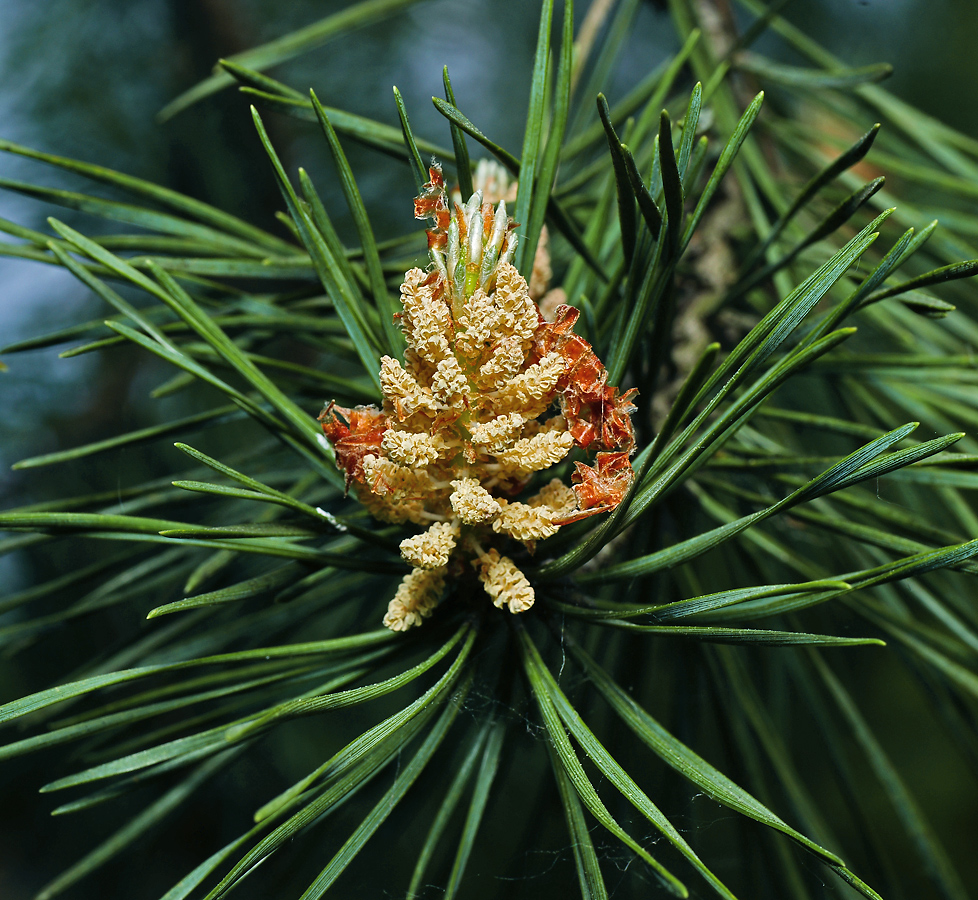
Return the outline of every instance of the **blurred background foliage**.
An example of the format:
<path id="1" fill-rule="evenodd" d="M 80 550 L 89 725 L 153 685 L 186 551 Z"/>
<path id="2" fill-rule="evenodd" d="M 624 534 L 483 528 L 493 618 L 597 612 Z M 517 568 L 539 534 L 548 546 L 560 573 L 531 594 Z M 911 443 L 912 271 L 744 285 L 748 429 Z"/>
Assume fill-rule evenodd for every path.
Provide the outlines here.
<path id="1" fill-rule="evenodd" d="M 348 5 L 341 0 L 60 0 L 56 7 L 23 0 L 2 0 L 0 36 L 0 138 L 100 164 L 173 187 L 271 229 L 281 201 L 242 97 L 228 89 L 160 124 L 156 116 L 167 102 L 210 73 L 213 63 Z M 479 124 L 503 146 L 518 152 L 522 137 L 538 12 L 537 4 L 510 0 L 430 0 L 276 69 L 272 74 L 290 85 L 314 87 L 322 102 L 397 125 L 390 85 L 401 88 L 417 133 L 447 143 L 444 122 L 428 101 L 441 93 L 441 67 L 448 64 L 461 108 L 479 111 Z M 0 448 L 0 484 L 4 508 L 65 494 L 94 492 L 168 473 L 179 453 L 165 447 L 160 458 L 126 449 L 51 468 L 38 480 L 10 472 L 11 462 L 164 420 L 183 396 L 149 403 L 147 393 L 167 376 L 166 368 L 133 348 L 58 361 L 55 348 L 13 358 L 2 376 L 4 419 Z M 966 0 L 800 0 L 786 5 L 784 14 L 848 64 L 893 63 L 888 89 L 970 135 L 978 137 L 978 66 L 973 37 L 978 31 L 978 5 Z M 955 860 L 964 860 L 978 843 L 978 804 L 956 757 L 942 752 L 942 735 L 904 727 L 927 700 L 899 669 L 860 667 L 864 712 L 888 747 Z M 52 874 L 78 858 L 89 843 L 84 831 L 47 819 L 47 806 L 37 803 L 36 784 L 19 777 L 30 763 L 0 766 L 0 894 L 5 900 L 31 896 Z M 101 314 L 101 305 L 64 270 L 0 257 L 0 331 L 4 343 Z M 247 798 L 236 802 L 234 786 L 224 783 L 220 804 L 186 813 L 144 853 L 127 858 L 75 889 L 74 897 L 122 896 L 126 884 L 167 884 L 196 863 L 195 835 L 221 827 L 221 820 L 251 815 Z M 352 144 L 347 149 L 380 240 L 411 226 L 409 198 L 415 193 L 409 169 Z M 613 99 L 678 47 L 667 12 L 649 1 L 605 92 Z M 331 209 L 345 210 L 318 128 L 270 114 L 265 120 L 287 167 L 306 166 Z M 70 674 L 72 661 L 54 636 L 44 657 L 0 657 L 0 700 L 6 700 Z M 88 233 L 107 226 L 95 219 L 2 191 L 0 216 L 37 229 L 51 213 Z M 241 783 L 264 779 L 284 753 L 288 765 L 310 766 L 317 758 L 308 745 L 277 740 L 234 771 Z M 106 645 L 137 623 L 142 613 L 119 609 L 98 621 L 93 638 Z M 25 588 L 36 575 L 26 557 L 14 553 L 0 558 L 0 578 L 7 588 Z M 727 813 L 700 796 L 689 802 L 689 827 L 722 831 Z M 818 791 L 818 778 L 827 775 L 825 760 L 801 759 L 814 795 L 825 801 L 827 818 L 846 798 Z M 508 877 L 538 879 L 553 865 L 552 850 L 524 857 Z M 29 161 L 6 155 L 0 162 L 0 179 L 35 180 Z M 884 845 L 893 819 L 883 808 L 866 811 Z M 64 172 L 48 170 L 43 183 L 72 189 L 81 183 Z M 764 37 L 756 49 L 796 62 L 780 45 Z M 978 861 L 960 871 L 970 890 L 978 895 Z M 605 855 L 629 862 L 621 850 L 605 845 Z M 352 224 L 337 214 L 339 227 L 352 234 Z M 904 876 L 913 884 L 912 859 Z"/>

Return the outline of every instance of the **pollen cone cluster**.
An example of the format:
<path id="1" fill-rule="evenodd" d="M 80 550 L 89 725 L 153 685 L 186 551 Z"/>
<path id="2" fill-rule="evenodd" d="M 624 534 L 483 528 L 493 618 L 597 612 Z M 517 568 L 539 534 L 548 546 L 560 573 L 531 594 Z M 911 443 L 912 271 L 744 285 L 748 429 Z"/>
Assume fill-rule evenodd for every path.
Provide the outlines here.
<path id="1" fill-rule="evenodd" d="M 404 362 L 384 356 L 380 373 L 385 406 L 347 409 L 330 404 L 320 418 L 350 487 L 378 520 L 414 524 L 426 529 L 401 542 L 401 555 L 412 567 L 389 606 L 384 625 L 404 631 L 432 613 L 448 582 L 474 572 L 495 606 L 522 613 L 534 604 L 534 588 L 510 557 L 499 552 L 519 542 L 532 552 L 536 541 L 552 536 L 563 524 L 617 507 L 632 481 L 632 391 L 620 396 L 588 343 L 572 332 L 578 310 L 559 305 L 552 323 L 542 319 L 525 280 L 511 263 L 517 240 L 503 200 L 494 208 L 478 190 L 464 206 L 449 204 L 440 169 L 433 167 L 423 193 L 415 202 L 416 216 L 435 220 L 428 234 L 432 267 L 407 271 L 401 290 L 400 322 L 407 346 Z M 594 467 L 577 462 L 571 485 L 538 474 L 561 462 L 575 447 L 598 451 Z"/>

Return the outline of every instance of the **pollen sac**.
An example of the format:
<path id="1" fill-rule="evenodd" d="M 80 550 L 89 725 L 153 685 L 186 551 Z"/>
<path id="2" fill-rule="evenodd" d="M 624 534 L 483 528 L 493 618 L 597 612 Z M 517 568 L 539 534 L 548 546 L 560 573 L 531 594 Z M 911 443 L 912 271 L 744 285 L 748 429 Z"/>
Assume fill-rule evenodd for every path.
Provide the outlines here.
<path id="1" fill-rule="evenodd" d="M 431 526 L 428 530 L 401 542 L 400 549 L 402 557 L 414 567 L 424 569 L 440 569 L 447 566 L 451 553 L 455 546 L 459 531 L 458 523 L 440 522 Z"/>
<path id="2" fill-rule="evenodd" d="M 496 500 L 488 490 L 481 486 L 478 479 L 470 477 L 456 480 L 452 482 L 454 490 L 449 499 L 453 511 L 461 522 L 468 525 L 475 525 L 494 520 L 501 511 L 500 502 Z"/>
<path id="3" fill-rule="evenodd" d="M 507 608 L 512 613 L 524 612 L 531 608 L 535 601 L 535 594 L 531 585 L 523 574 L 509 557 L 501 555 L 492 547 L 487 553 L 479 557 L 476 563 L 480 579 L 496 608 Z"/>
<path id="4" fill-rule="evenodd" d="M 402 581 L 394 597 L 389 603 L 388 610 L 383 620 L 385 626 L 394 631 L 404 631 L 416 625 L 421 624 L 424 618 L 431 615 L 445 586 L 445 569 L 434 570 L 414 568 Z"/>
<path id="5" fill-rule="evenodd" d="M 516 614 L 533 606 L 535 591 L 512 558 L 499 550 L 530 552 L 564 524 L 615 508 L 626 497 L 633 477 L 629 458 L 634 446 L 632 390 L 622 394 L 607 382 L 607 372 L 588 342 L 574 332 L 578 310 L 558 304 L 543 318 L 524 278 L 512 263 L 518 239 L 505 205 L 515 188 L 501 171 L 482 164 L 476 170 L 476 191 L 464 202 L 450 200 L 437 164 L 415 205 L 416 217 L 432 219 L 428 240 L 431 267 L 407 271 L 400 292 L 402 310 L 398 317 L 407 347 L 403 362 L 385 355 L 379 372 L 384 406 L 348 409 L 330 404 L 319 419 L 348 485 L 373 516 L 387 523 L 420 525 L 426 529 L 400 542 L 401 557 L 412 567 L 390 602 L 384 625 L 399 632 L 419 624 L 432 613 L 452 579 L 474 571 L 494 606 Z M 539 474 L 560 465 L 574 451 L 598 451 L 594 467 L 575 460 L 572 485 L 552 475 L 541 482 Z M 551 274 L 545 240 L 534 264 L 534 297 L 543 295 Z"/>

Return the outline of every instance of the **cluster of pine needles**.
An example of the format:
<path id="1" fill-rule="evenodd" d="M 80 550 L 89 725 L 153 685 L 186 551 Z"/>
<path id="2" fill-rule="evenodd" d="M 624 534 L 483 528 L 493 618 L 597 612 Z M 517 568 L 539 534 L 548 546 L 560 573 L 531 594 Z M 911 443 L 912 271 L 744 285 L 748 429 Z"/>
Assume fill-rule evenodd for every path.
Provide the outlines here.
<path id="1" fill-rule="evenodd" d="M 58 683 L 0 706 L 5 732 L 0 759 L 55 748 L 39 769 L 45 807 L 96 825 L 94 847 L 41 891 L 47 899 L 145 849 L 176 815 L 207 815 L 194 866 L 167 886 L 134 883 L 118 896 L 180 898 L 323 896 L 532 897 L 967 897 L 945 826 L 910 788 L 868 708 L 884 679 L 906 693 L 905 739 L 934 729 L 966 779 L 978 775 L 978 519 L 970 491 L 977 487 L 978 293 L 966 278 L 978 271 L 975 225 L 968 211 L 978 191 L 978 143 L 917 112 L 878 86 L 887 66 L 849 69 L 758 0 L 739 0 L 723 46 L 693 0 L 668 2 L 681 49 L 618 98 L 601 94 L 641 3 L 595 3 L 578 30 L 571 0 L 543 0 L 521 155 L 500 147 L 444 71 L 444 146 L 415 134 L 396 88 L 397 127 L 332 107 L 265 74 L 268 68 L 409 2 L 369 0 L 231 62 L 167 109 L 168 116 L 233 82 L 252 103 L 255 128 L 284 202 L 277 234 L 172 190 L 97 166 L 1 141 L 0 149 L 91 180 L 121 199 L 5 181 L 3 187 L 124 225 L 124 233 L 88 236 L 53 218 L 47 233 L 4 222 L 2 253 L 65 268 L 104 302 L 107 315 L 4 348 L 7 355 L 67 343 L 66 357 L 136 346 L 173 368 L 153 393 L 184 416 L 16 464 L 25 470 L 78 462 L 119 448 L 181 463 L 159 478 L 0 512 L 3 552 L 21 552 L 46 578 L 0 600 L 2 644 L 29 655 L 84 621 L 110 621 L 128 608 L 148 622 L 51 666 Z M 468 198 L 477 157 L 494 158 L 518 182 L 516 267 L 527 276 L 545 228 L 554 276 L 613 384 L 636 389 L 634 483 L 617 509 L 564 527 L 519 564 L 537 594 L 534 609 L 518 617 L 466 597 L 473 585 L 459 580 L 422 627 L 395 634 L 379 624 L 405 566 L 397 547 L 416 527 L 378 522 L 349 494 L 316 417 L 325 403 L 378 404 L 380 357 L 401 355 L 397 289 L 408 267 L 427 264 L 422 226 L 378 244 L 343 146 L 356 141 L 411 169 L 420 193 L 433 155 Z M 283 114 L 322 131 L 358 240 L 343 242 L 308 173 L 286 171 L 262 121 Z M 767 31 L 805 63 L 786 66 L 751 49 Z M 568 483 L 574 452 L 557 472 Z"/>

